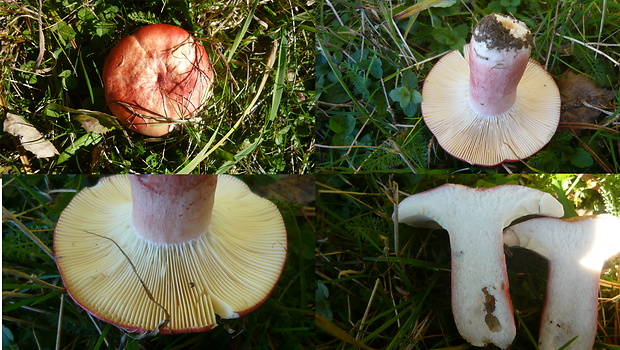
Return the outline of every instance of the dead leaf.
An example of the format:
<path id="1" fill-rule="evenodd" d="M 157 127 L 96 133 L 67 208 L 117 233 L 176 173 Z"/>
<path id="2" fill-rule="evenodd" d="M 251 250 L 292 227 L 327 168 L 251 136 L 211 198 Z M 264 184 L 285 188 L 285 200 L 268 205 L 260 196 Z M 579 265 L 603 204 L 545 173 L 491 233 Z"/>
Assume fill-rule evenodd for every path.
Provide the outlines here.
<path id="1" fill-rule="evenodd" d="M 109 128 L 102 125 L 98 119 L 92 116 L 84 114 L 80 114 L 75 117 L 76 120 L 80 122 L 83 128 L 88 132 L 100 134 L 103 134 L 109 130 Z"/>
<path id="2" fill-rule="evenodd" d="M 605 89 L 598 88 L 592 79 L 584 75 L 576 74 L 569 70 L 562 74 L 558 82 L 558 87 L 560 91 L 562 104 L 562 109 L 560 121 L 565 122 L 596 124 L 596 120 L 600 113 L 598 110 L 584 106 L 583 101 L 591 105 L 604 109 L 614 97 L 613 92 Z"/>
<path id="3" fill-rule="evenodd" d="M 80 122 L 85 130 L 90 133 L 103 134 L 110 130 L 117 128 L 121 128 L 121 125 L 115 117 L 106 113 L 84 109 L 74 109 L 55 103 L 51 103 L 46 106 L 45 111 L 53 115 L 58 115 L 58 111 L 64 111 L 72 114 L 76 114 L 75 119 Z"/>
<path id="4" fill-rule="evenodd" d="M 24 149 L 33 153 L 38 158 L 48 158 L 60 154 L 52 143 L 44 138 L 44 137 L 35 127 L 20 116 L 12 113 L 7 113 L 6 119 L 3 125 L 3 130 L 8 133 L 16 137 L 18 137 Z"/>

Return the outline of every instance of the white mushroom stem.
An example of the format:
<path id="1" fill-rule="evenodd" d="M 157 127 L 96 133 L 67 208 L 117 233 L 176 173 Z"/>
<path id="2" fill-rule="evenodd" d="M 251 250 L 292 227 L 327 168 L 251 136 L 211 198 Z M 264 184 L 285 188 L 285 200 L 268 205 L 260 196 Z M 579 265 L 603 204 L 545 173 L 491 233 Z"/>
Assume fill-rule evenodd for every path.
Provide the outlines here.
<path id="1" fill-rule="evenodd" d="M 181 244 L 198 238 L 207 231 L 210 224 L 217 181 L 217 175 L 130 175 L 130 180 L 132 196 L 132 224 L 137 235 L 147 241 L 159 244 Z"/>
<path id="2" fill-rule="evenodd" d="M 549 260 L 549 273 L 546 294 L 546 302 L 541 319 L 541 326 L 539 338 L 539 348 L 543 350 L 560 348 L 572 339 L 578 337 L 565 349 L 592 349 L 597 329 L 598 289 L 601 270 L 605 260 L 620 251 L 620 218 L 609 215 L 600 215 L 567 220 L 548 218 L 539 218 L 526 221 L 505 229 L 504 242 L 510 246 L 520 246 L 536 252 Z"/>
<path id="3" fill-rule="evenodd" d="M 530 57 L 532 42 L 532 35 L 524 23 L 513 18 L 497 14 L 493 14 L 483 18 L 475 28 L 472 34 L 469 53 L 470 75 L 470 87 L 469 92 L 470 102 L 473 110 L 482 115 L 493 116 L 505 113 L 515 104 L 518 84 L 524 73 Z"/>
<path id="4" fill-rule="evenodd" d="M 509 285 L 506 270 L 502 236 L 502 230 L 514 220 L 527 215 L 535 214 L 555 216 L 563 216 L 562 205 L 550 195 L 532 188 L 510 185 L 496 187 L 488 189 L 478 189 L 452 184 L 446 184 L 435 189 L 413 195 L 403 200 L 398 207 L 398 218 L 400 222 L 419 227 L 431 227 L 434 222 L 449 232 L 450 240 L 452 267 L 452 308 L 456 325 L 462 337 L 475 346 L 483 346 L 491 342 L 504 349 L 511 344 L 516 333 L 512 308 L 509 296 Z"/>

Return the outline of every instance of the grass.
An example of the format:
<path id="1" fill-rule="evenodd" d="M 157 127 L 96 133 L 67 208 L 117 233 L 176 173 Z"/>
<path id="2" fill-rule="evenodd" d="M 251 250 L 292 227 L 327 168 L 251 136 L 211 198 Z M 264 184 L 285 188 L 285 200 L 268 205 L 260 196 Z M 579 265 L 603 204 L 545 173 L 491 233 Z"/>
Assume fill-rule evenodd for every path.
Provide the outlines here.
<path id="1" fill-rule="evenodd" d="M 41 158 L 26 150 L 19 140 L 6 133 L 0 134 L 0 144 L 4 151 L 0 159 L 2 173 L 189 173 L 310 173 L 313 168 L 314 117 L 312 112 L 314 75 L 314 31 L 311 8 L 296 0 L 275 3 L 239 0 L 226 2 L 177 0 L 168 2 L 149 0 L 126 2 L 115 0 L 63 0 L 43 1 L 41 9 L 37 0 L 3 2 L 0 16 L 4 24 L 2 44 L 2 109 L 31 124 L 58 151 L 56 156 Z M 152 23 L 166 23 L 180 26 L 194 35 L 205 47 L 216 72 L 213 96 L 198 117 L 165 137 L 151 138 L 130 131 L 116 123 L 105 103 L 101 73 L 106 56 L 114 44 L 140 27 Z"/>
<path id="2" fill-rule="evenodd" d="M 543 2 L 508 0 L 486 2 L 474 1 L 421 1 L 415 6 L 399 1 L 353 1 L 325 0 L 317 8 L 317 142 L 317 169 L 325 173 L 412 172 L 416 173 L 487 172 L 517 173 L 522 172 L 574 173 L 615 172 L 620 171 L 618 116 L 620 105 L 618 70 L 618 47 L 617 24 L 620 14 L 620 4 L 602 0 L 562 2 L 555 0 Z M 562 121 L 550 143 L 535 155 L 523 161 L 486 168 L 459 161 L 443 151 L 423 121 L 420 110 L 422 86 L 427 75 L 440 56 L 451 50 L 460 50 L 469 40 L 469 32 L 482 17 L 491 12 L 511 13 L 526 23 L 534 35 L 536 43 L 531 56 L 544 66 L 557 81 L 565 70 L 588 76 L 600 87 L 610 90 L 615 98 L 605 106 L 600 106 L 603 111 L 596 120 L 580 123 Z M 576 107 L 565 103 L 562 110 L 569 110 Z"/>
<path id="3" fill-rule="evenodd" d="M 206 344 L 217 349 L 267 349 L 284 347 L 288 349 L 311 349 L 317 342 L 311 310 L 314 302 L 314 179 L 310 176 L 240 176 L 252 189 L 273 199 L 282 213 L 288 235 L 288 253 L 287 262 L 280 280 L 270 297 L 255 311 L 239 319 L 221 320 L 219 326 L 208 332 L 173 336 L 158 336 L 135 339 L 114 326 L 92 318 L 71 299 L 64 290 L 55 262 L 45 251 L 52 247 L 53 231 L 59 216 L 78 190 L 97 183 L 98 177 L 85 175 L 41 175 L 15 176 L 3 175 L 3 234 L 2 238 L 3 294 L 3 349 L 70 348 L 98 349 L 103 348 L 148 349 L 203 349 Z M 36 236 L 42 242 L 40 247 L 26 233 Z M 288 189 L 285 193 L 273 188 Z"/>
<path id="4" fill-rule="evenodd" d="M 446 183 L 456 183 L 474 187 L 489 187 L 505 184 L 517 184 L 536 188 L 555 195 L 565 207 L 566 217 L 594 213 L 609 212 L 619 216 L 618 190 L 620 176 L 556 175 L 447 175 L 376 174 L 372 175 L 321 175 L 317 177 L 317 204 L 319 226 L 317 230 L 317 289 L 316 310 L 321 316 L 321 343 L 317 349 L 350 349 L 357 348 L 388 349 L 465 349 L 471 347 L 459 334 L 454 323 L 451 309 L 450 246 L 446 231 L 413 228 L 403 224 L 396 226 L 391 218 L 395 205 L 409 195 L 433 188 Z M 535 254 L 519 248 L 506 249 L 508 274 L 518 333 L 511 348 L 518 349 L 535 349 L 538 327 L 545 294 L 547 270 L 546 260 Z M 601 278 L 607 282 L 602 283 L 599 302 L 599 324 L 595 348 L 610 349 L 618 346 L 619 323 L 618 314 L 618 265 L 620 257 L 616 256 L 605 264 Z"/>

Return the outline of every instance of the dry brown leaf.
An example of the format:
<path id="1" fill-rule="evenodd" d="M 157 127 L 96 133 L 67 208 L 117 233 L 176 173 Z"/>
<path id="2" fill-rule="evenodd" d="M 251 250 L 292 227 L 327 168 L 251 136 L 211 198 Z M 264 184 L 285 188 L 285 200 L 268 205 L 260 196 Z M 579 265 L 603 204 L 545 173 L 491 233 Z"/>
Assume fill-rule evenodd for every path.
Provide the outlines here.
<path id="1" fill-rule="evenodd" d="M 583 101 L 591 105 L 604 109 L 614 97 L 613 92 L 605 89 L 598 88 L 592 79 L 584 75 L 576 74 L 569 70 L 562 74 L 558 82 L 558 87 L 560 91 L 562 103 L 562 110 L 560 120 L 562 122 L 571 122 L 595 124 L 596 120 L 600 113 L 598 110 L 584 106 Z"/>
<path id="2" fill-rule="evenodd" d="M 80 114 L 75 117 L 76 120 L 80 122 L 83 128 L 88 132 L 100 134 L 103 134 L 109 130 L 109 128 L 101 124 L 101 122 L 96 117 L 90 116 L 86 114 Z"/>
<path id="3" fill-rule="evenodd" d="M 45 139 L 43 135 L 31 124 L 20 116 L 9 112 L 7 115 L 3 125 L 3 130 L 19 139 L 21 144 L 26 150 L 31 152 L 38 158 L 48 158 L 59 154 L 59 152 L 51 142 Z"/>

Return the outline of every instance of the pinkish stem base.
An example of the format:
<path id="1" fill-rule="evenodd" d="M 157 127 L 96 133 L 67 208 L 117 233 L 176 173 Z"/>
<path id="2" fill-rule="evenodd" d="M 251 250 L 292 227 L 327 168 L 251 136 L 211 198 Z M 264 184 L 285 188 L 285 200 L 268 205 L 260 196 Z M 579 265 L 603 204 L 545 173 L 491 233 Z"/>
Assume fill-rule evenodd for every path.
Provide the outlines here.
<path id="1" fill-rule="evenodd" d="M 469 95 L 472 108 L 481 115 L 494 116 L 507 112 L 515 104 L 517 87 L 529 60 L 531 49 L 531 34 L 524 24 L 511 18 L 498 15 L 488 15 L 480 22 L 474 30 L 471 41 L 469 53 L 470 75 L 470 88 Z"/>
<path id="2" fill-rule="evenodd" d="M 132 225 L 138 236 L 150 242 L 158 244 L 180 244 L 196 239 L 206 232 L 210 224 L 217 181 L 217 175 L 130 175 L 130 180 L 132 195 Z"/>

